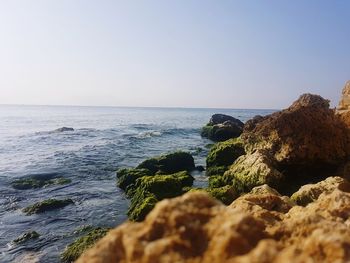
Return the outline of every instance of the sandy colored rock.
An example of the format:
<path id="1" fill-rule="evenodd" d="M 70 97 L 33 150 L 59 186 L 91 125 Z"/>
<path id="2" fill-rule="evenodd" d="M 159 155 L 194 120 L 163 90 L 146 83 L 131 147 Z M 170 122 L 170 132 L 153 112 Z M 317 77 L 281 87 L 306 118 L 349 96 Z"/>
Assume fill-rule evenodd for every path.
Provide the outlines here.
<path id="1" fill-rule="evenodd" d="M 295 193 L 291 196 L 291 200 L 293 200 L 296 204 L 304 206 L 318 199 L 319 196 L 323 193 L 329 193 L 333 191 L 337 188 L 348 189 L 350 190 L 350 185 L 348 181 L 340 177 L 329 177 L 329 178 L 316 184 L 308 184 L 303 186 Z"/>
<path id="2" fill-rule="evenodd" d="M 344 111 L 350 110 L 350 81 L 347 81 L 342 91 L 342 96 L 337 109 L 340 111 Z"/>
<path id="3" fill-rule="evenodd" d="M 238 263 L 253 262 L 333 262 L 350 262 L 350 194 L 347 188 L 339 185 L 331 191 L 323 193 L 316 200 L 305 207 L 294 205 L 288 198 L 284 197 L 264 186 L 238 198 L 231 205 L 227 207 L 216 201 L 203 192 L 192 192 L 177 198 L 164 200 L 156 205 L 155 209 L 148 215 L 144 222 L 138 223 L 126 223 L 112 231 L 78 259 L 77 263 L 88 262 L 140 262 L 144 263 L 171 262 L 205 263 L 224 262 Z"/>
<path id="4" fill-rule="evenodd" d="M 288 108 L 264 117 L 257 118 L 247 124 L 241 137 L 246 145 L 246 150 L 248 153 L 260 149 L 268 150 L 279 164 L 280 167 L 295 166 L 301 165 L 304 166 L 318 167 L 329 166 L 336 166 L 342 163 L 348 155 L 348 147 L 347 130 L 344 124 L 335 113 L 335 111 L 329 108 L 329 101 L 322 98 L 321 96 L 309 94 L 304 94 Z"/>

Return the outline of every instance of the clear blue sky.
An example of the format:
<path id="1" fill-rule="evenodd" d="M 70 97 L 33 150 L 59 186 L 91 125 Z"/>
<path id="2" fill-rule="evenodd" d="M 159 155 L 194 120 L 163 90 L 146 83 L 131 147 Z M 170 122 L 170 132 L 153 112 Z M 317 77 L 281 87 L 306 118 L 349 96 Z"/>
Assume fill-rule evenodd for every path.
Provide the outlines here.
<path id="1" fill-rule="evenodd" d="M 211 107 L 242 108 L 285 108 L 302 93 L 309 92 L 319 94 L 331 100 L 334 105 L 338 102 L 343 85 L 350 77 L 350 1 L 296 0 L 236 1 L 176 0 L 143 1 L 33 0 L 29 1 L 5 0 L 0 2 L 0 104 L 9 104 L 148 106 Z"/>

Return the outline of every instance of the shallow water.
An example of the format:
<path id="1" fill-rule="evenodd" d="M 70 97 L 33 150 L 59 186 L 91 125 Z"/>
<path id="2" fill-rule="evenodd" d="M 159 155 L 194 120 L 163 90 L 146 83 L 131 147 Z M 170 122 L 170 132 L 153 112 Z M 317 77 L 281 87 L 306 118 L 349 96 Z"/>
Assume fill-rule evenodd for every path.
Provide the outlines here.
<path id="1" fill-rule="evenodd" d="M 37 260 L 41 262 L 59 262 L 59 257 L 65 246 L 78 237 L 71 232 L 84 225 L 113 227 L 126 220 L 126 212 L 129 202 L 115 183 L 115 172 L 119 167 L 134 166 L 146 158 L 175 150 L 183 150 L 191 152 L 194 156 L 196 165 L 205 165 L 205 158 L 211 141 L 200 137 L 200 129 L 214 113 L 228 114 L 245 121 L 258 114 L 263 115 L 270 114 L 272 110 L 185 109 L 163 108 L 78 107 L 47 106 L 0 106 L 0 262 L 29 262 Z M 63 176 L 72 180 L 69 185 L 51 186 L 39 189 L 23 190 L 12 189 L 10 183 L 15 179 L 33 175 L 51 177 Z M 75 204 L 59 210 L 31 216 L 24 215 L 20 210 L 34 202 L 49 198 L 72 198 Z M 22 245 L 15 245 L 10 242 L 28 230 L 35 230 L 41 235 L 39 239 L 27 242 Z M 195 186 L 204 186 L 208 183 L 203 173 L 195 173 Z M 75 131 L 54 132 L 54 129 L 65 127 L 73 127 Z"/>

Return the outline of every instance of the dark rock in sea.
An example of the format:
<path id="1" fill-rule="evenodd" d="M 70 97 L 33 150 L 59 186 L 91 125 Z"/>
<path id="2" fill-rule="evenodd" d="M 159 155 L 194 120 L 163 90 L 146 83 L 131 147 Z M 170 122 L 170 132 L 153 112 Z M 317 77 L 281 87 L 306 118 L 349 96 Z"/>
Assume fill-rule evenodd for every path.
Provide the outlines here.
<path id="1" fill-rule="evenodd" d="M 195 169 L 196 170 L 200 172 L 206 171 L 205 170 L 204 166 L 200 165 L 198 166 L 196 166 Z"/>
<path id="2" fill-rule="evenodd" d="M 218 124 L 222 124 L 228 121 L 233 123 L 237 125 L 238 126 L 243 127 L 244 123 L 237 119 L 231 116 L 223 114 L 213 114 L 208 124 L 209 125 L 213 125 L 211 126 Z"/>
<path id="3" fill-rule="evenodd" d="M 11 182 L 11 186 L 16 189 L 21 190 L 40 188 L 52 185 L 62 185 L 71 183 L 71 180 L 63 177 L 49 178 L 42 176 L 33 176 L 31 177 L 23 178 L 15 180 Z"/>
<path id="4" fill-rule="evenodd" d="M 13 243 L 18 244 L 24 243 L 30 240 L 39 238 L 41 236 L 35 231 L 29 231 L 31 232 L 27 232 L 22 235 L 14 240 L 13 239 Z"/>
<path id="5" fill-rule="evenodd" d="M 201 135 L 202 137 L 206 137 L 214 141 L 224 141 L 233 138 L 239 137 L 242 132 L 244 124 L 239 120 L 231 116 L 220 114 L 217 114 L 213 115 L 208 124 L 202 128 Z"/>
<path id="6" fill-rule="evenodd" d="M 68 263 L 73 262 L 87 249 L 91 247 L 99 240 L 106 235 L 109 230 L 108 228 L 91 228 L 93 229 L 89 229 L 85 235 L 75 240 L 74 242 L 67 246 L 61 256 L 61 260 Z"/>
<path id="7" fill-rule="evenodd" d="M 24 212 L 27 214 L 25 215 L 30 215 L 40 213 L 44 213 L 44 212 L 58 209 L 74 203 L 71 199 L 58 200 L 56 199 L 48 199 L 34 204 L 23 209 L 23 213 Z"/>
<path id="8" fill-rule="evenodd" d="M 189 171 L 195 168 L 194 160 L 191 154 L 186 152 L 179 151 L 171 153 L 152 158 L 146 160 L 137 166 L 137 168 L 141 168 L 150 170 L 153 174 L 157 173 L 164 174 L 174 173 L 185 170 Z"/>
<path id="9" fill-rule="evenodd" d="M 61 132 L 74 131 L 74 129 L 70 127 L 63 127 L 59 128 L 53 131 L 54 132 Z"/>

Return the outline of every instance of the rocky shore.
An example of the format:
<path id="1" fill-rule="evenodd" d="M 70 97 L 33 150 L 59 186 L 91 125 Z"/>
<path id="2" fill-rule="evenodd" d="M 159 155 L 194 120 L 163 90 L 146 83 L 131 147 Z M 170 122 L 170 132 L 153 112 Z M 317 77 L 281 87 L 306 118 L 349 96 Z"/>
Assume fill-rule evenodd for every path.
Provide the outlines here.
<path id="1" fill-rule="evenodd" d="M 350 232 L 349 227 L 350 205 L 349 161 L 350 153 L 349 82 L 343 90 L 343 96 L 338 110 L 330 108 L 329 101 L 317 95 L 304 94 L 288 108 L 264 117 L 258 115 L 244 124 L 230 116 L 215 114 L 202 131 L 202 135 L 218 142 L 212 146 L 207 157 L 206 173 L 209 183 L 207 188 L 194 188 L 191 173 L 196 168 L 191 154 L 183 152 L 171 153 L 146 160 L 134 168 L 125 168 L 117 171 L 117 184 L 132 199 L 128 214 L 130 221 L 112 230 L 93 247 L 85 252 L 76 262 L 346 262 L 350 262 Z"/>

